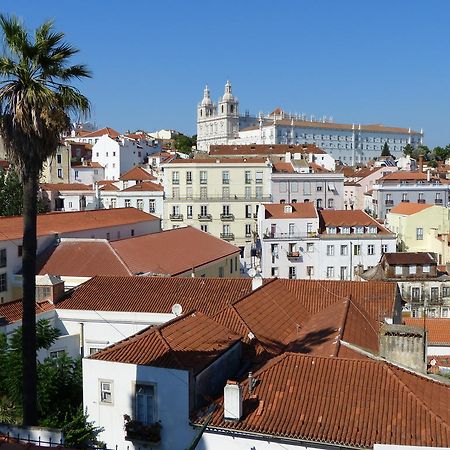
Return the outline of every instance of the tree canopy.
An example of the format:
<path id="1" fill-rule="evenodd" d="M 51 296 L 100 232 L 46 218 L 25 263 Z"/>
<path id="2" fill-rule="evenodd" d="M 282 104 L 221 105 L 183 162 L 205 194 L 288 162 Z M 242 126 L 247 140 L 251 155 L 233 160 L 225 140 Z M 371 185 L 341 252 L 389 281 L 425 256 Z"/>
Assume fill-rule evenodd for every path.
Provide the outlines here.
<path id="1" fill-rule="evenodd" d="M 195 135 L 191 137 L 181 134 L 177 136 L 176 136 L 174 140 L 175 142 L 175 149 L 180 152 L 184 153 L 189 154 L 192 152 L 192 147 L 196 145 L 196 135 Z"/>

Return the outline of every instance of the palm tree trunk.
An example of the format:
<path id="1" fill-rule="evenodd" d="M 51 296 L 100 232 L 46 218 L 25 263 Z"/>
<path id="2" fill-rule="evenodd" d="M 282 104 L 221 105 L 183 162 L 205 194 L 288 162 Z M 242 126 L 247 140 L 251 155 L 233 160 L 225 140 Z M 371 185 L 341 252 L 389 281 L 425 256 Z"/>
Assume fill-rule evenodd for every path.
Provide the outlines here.
<path id="1" fill-rule="evenodd" d="M 23 200 L 23 251 L 22 256 L 23 294 L 22 337 L 23 366 L 22 383 L 23 389 L 22 393 L 23 413 L 23 426 L 37 425 L 37 374 L 36 351 L 36 301 L 35 282 L 36 260 L 37 236 L 36 228 L 37 220 L 37 202 L 38 180 L 38 172 L 32 172 L 24 179 Z"/>

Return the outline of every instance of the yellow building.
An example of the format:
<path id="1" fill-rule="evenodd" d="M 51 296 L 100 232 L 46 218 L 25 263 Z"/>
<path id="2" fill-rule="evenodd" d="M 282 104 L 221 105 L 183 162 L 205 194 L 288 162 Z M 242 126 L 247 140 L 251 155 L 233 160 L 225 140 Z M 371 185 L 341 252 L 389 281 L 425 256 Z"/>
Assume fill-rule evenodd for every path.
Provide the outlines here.
<path id="1" fill-rule="evenodd" d="M 60 145 L 52 156 L 50 156 L 44 164 L 43 170 L 41 176 L 41 183 L 70 183 L 71 159 L 70 146 Z"/>
<path id="2" fill-rule="evenodd" d="M 261 203 L 270 201 L 270 189 L 271 165 L 265 158 L 204 158 L 198 159 L 179 159 L 173 160 L 163 166 L 164 172 L 164 184 L 166 196 L 163 221 L 165 231 L 183 225 L 189 225 L 210 233 L 215 236 L 228 241 L 240 247 L 249 249 L 256 231 L 257 208 Z"/>
<path id="3" fill-rule="evenodd" d="M 449 208 L 435 205 L 416 203 L 402 202 L 394 207 L 387 215 L 386 222 L 387 227 L 393 232 L 397 234 L 397 241 L 399 250 L 410 252 L 432 252 L 438 254 L 438 264 L 445 264 L 450 263 L 450 256 L 448 246 L 448 241 L 450 226 L 450 221 Z"/>

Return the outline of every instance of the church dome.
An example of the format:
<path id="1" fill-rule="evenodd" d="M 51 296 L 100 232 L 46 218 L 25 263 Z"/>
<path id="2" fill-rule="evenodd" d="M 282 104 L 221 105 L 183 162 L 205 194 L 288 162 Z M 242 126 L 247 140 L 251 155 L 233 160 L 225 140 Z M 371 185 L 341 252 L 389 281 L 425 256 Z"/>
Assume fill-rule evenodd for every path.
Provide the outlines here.
<path id="1" fill-rule="evenodd" d="M 201 104 L 201 106 L 212 106 L 212 102 L 211 100 L 209 90 L 207 85 L 204 90 L 204 95 Z"/>
<path id="2" fill-rule="evenodd" d="M 232 95 L 231 84 L 228 80 L 225 86 L 225 92 L 222 98 L 223 101 L 227 101 L 234 100 L 234 96 Z"/>

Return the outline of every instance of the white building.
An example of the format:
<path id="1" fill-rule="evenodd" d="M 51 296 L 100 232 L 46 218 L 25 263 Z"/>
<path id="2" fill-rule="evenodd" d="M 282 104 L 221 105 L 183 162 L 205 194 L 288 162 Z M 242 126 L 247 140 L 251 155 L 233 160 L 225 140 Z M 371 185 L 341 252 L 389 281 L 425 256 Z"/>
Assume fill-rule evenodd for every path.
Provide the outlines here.
<path id="1" fill-rule="evenodd" d="M 105 179 L 105 168 L 99 163 L 90 161 L 82 160 L 81 164 L 71 164 L 71 182 L 94 185 L 93 184 Z"/>
<path id="2" fill-rule="evenodd" d="M 358 163 L 365 163 L 380 156 L 383 146 L 387 143 L 393 156 L 400 157 L 406 144 L 416 147 L 423 142 L 423 131 L 418 132 L 407 128 L 394 127 L 377 124 L 364 125 L 358 124 L 337 124 L 326 118 L 316 120 L 313 116 L 309 119 L 303 114 L 289 114 L 278 108 L 268 115 L 260 113 L 258 117 L 248 115 L 240 115 L 238 110 L 239 102 L 233 95 L 231 91 L 231 83 L 227 81 L 224 94 L 216 104 L 211 101 L 209 89 L 205 88 L 203 98 L 197 108 L 197 148 L 202 151 L 208 152 L 211 144 L 315 144 L 326 151 L 337 160 L 349 165 L 354 165 Z"/>
<path id="3" fill-rule="evenodd" d="M 48 204 L 50 211 L 63 211 L 68 212 L 93 210 L 98 209 L 98 191 L 91 185 L 76 182 L 77 183 L 62 183 L 48 184 L 50 183 L 41 184 L 41 194 L 42 200 Z"/>
<path id="4" fill-rule="evenodd" d="M 295 203 L 291 204 L 264 204 L 258 212 L 258 225 L 261 248 L 261 271 L 263 278 L 275 277 L 295 279 L 314 279 L 353 280 L 360 270 L 376 266 L 383 253 L 395 251 L 396 245 L 396 237 L 363 211 L 357 210 L 317 210 L 312 203 Z"/>

